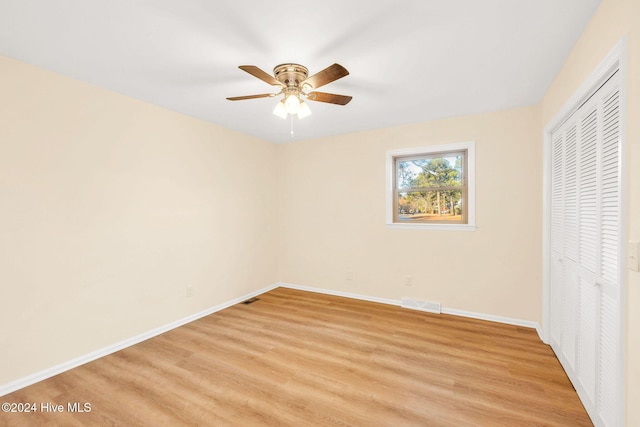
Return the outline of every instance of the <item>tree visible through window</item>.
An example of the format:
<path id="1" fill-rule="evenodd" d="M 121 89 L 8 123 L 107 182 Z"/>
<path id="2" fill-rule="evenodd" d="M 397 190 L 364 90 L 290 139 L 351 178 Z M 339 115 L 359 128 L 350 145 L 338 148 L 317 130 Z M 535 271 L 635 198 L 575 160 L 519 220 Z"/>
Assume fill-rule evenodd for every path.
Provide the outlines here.
<path id="1" fill-rule="evenodd" d="M 466 171 L 467 151 L 463 150 L 453 152 L 408 156 L 394 157 L 395 182 L 394 189 L 394 223 L 467 223 L 467 211 L 466 204 L 467 194 Z"/>

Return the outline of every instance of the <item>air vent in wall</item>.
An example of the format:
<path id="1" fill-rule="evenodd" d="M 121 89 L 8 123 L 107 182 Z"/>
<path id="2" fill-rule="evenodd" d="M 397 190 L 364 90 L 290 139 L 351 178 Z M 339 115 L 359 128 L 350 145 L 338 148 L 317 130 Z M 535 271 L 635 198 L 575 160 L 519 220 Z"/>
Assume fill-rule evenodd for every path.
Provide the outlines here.
<path id="1" fill-rule="evenodd" d="M 433 313 L 440 314 L 441 312 L 441 304 L 436 302 L 432 302 L 426 301 L 416 300 L 408 298 L 402 298 L 401 303 L 401 307 L 411 309 Z"/>

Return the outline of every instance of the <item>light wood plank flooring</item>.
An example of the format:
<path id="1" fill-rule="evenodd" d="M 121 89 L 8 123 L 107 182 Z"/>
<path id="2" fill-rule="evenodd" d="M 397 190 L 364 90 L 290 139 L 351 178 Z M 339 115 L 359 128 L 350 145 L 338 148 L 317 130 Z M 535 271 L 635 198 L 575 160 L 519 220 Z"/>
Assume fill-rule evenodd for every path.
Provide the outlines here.
<path id="1" fill-rule="evenodd" d="M 535 330 L 445 315 L 434 315 L 387 305 L 280 288 L 259 296 L 260 300 L 250 305 L 239 304 L 149 340 L 0 398 L 0 402 L 47 402 L 65 405 L 65 413 L 0 414 L 0 425 L 19 426 L 49 425 L 58 426 L 193 426 L 407 426 L 591 426 L 591 422 L 551 349 L 540 341 Z M 66 411 L 67 402 L 90 402 L 92 412 L 72 414 Z"/>

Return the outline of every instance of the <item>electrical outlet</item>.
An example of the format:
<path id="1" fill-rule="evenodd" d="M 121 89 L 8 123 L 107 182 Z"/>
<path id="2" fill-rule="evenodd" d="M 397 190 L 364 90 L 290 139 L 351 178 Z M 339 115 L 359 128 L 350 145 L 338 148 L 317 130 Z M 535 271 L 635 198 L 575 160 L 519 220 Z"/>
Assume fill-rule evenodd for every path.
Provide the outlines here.
<path id="1" fill-rule="evenodd" d="M 405 286 L 413 286 L 412 276 L 411 275 L 407 275 L 405 278 Z"/>
<path id="2" fill-rule="evenodd" d="M 346 276 L 345 274 L 346 280 L 350 281 L 353 280 L 353 271 L 351 269 L 347 269 L 346 272 Z"/>
<path id="3" fill-rule="evenodd" d="M 194 287 L 190 285 L 186 287 L 186 297 L 193 297 L 194 293 Z"/>

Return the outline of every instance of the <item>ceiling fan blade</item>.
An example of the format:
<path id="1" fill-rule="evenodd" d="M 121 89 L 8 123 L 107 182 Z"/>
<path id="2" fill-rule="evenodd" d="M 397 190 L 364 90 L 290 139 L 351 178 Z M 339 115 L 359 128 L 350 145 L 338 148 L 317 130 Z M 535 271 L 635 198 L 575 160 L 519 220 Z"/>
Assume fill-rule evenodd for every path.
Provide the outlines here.
<path id="1" fill-rule="evenodd" d="M 347 105 L 351 100 L 353 96 L 348 96 L 328 93 L 322 92 L 312 92 L 307 95 L 307 99 L 313 101 L 329 103 L 341 105 Z"/>
<path id="2" fill-rule="evenodd" d="M 233 101 L 242 100 L 252 99 L 261 98 L 272 97 L 276 96 L 276 94 L 268 93 L 266 94 L 261 94 L 244 96 L 232 97 L 228 97 L 225 99 Z"/>
<path id="3" fill-rule="evenodd" d="M 271 85 L 278 86 L 285 86 L 281 82 L 277 80 L 271 75 L 267 73 L 261 69 L 255 66 L 251 65 L 243 65 L 238 67 L 248 73 L 262 80 Z"/>
<path id="4" fill-rule="evenodd" d="M 305 84 L 311 85 L 313 89 L 316 89 L 327 84 L 346 76 L 350 74 L 347 69 L 336 63 L 321 71 L 308 78 L 301 83 L 301 87 Z"/>

